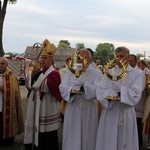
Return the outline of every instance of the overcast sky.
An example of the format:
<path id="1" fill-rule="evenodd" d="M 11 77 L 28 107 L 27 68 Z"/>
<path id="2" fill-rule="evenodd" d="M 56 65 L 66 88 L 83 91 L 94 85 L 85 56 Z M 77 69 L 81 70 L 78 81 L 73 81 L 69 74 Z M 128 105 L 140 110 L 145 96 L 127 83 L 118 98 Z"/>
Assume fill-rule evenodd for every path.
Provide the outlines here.
<path id="1" fill-rule="evenodd" d="M 134 54 L 140 53 L 144 54 L 145 51 L 146 56 L 150 56 L 150 0 L 42 0 L 19 0 L 15 5 L 8 4 L 7 12 L 4 24 L 3 40 L 3 44 L 5 52 L 14 52 L 23 53 L 27 46 L 31 46 L 37 42 L 42 43 L 46 38 L 57 46 L 60 40 L 67 40 L 71 43 L 71 47 L 75 47 L 76 43 L 84 43 L 85 47 L 91 47 L 94 51 L 99 43 L 109 43 L 114 44 L 115 48 L 119 46 L 125 46 L 130 49 L 130 52 Z"/>

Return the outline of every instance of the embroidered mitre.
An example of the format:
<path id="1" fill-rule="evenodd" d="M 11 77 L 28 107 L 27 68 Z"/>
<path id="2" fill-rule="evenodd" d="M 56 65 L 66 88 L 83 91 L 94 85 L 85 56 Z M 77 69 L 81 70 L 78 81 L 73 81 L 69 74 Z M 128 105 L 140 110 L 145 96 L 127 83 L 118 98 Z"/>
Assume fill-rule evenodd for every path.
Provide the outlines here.
<path id="1" fill-rule="evenodd" d="M 52 43 L 51 43 L 46 39 L 45 39 L 42 44 L 42 49 L 41 56 L 53 56 L 55 54 L 56 50 L 56 46 Z"/>

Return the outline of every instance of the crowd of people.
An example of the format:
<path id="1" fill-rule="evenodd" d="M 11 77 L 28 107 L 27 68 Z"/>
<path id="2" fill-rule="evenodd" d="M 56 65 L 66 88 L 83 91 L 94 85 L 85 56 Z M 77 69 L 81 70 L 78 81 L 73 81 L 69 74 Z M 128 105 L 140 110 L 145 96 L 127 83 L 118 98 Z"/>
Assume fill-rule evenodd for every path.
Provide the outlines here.
<path id="1" fill-rule="evenodd" d="M 5 58 L 0 58 L 0 140 L 0 144 L 12 144 L 16 135 L 24 132 L 24 146 L 25 150 L 59 150 L 58 130 L 61 122 L 63 125 L 62 150 L 140 150 L 143 146 L 143 135 L 146 135 L 150 146 L 150 71 L 148 63 L 146 61 L 137 59 L 136 55 L 130 53 L 129 49 L 125 47 L 117 47 L 115 50 L 114 64 L 110 64 L 107 73 L 105 67 L 101 65 L 99 59 L 94 62 L 94 52 L 89 48 L 80 49 L 77 53 L 76 57 L 69 57 L 66 61 L 65 66 L 59 70 L 55 68 L 53 59 L 56 49 L 55 45 L 51 43 L 47 39 L 42 42 L 42 51 L 39 59 L 34 64 L 32 72 L 28 76 L 26 83 L 26 86 L 28 90 L 28 104 L 26 120 L 23 121 L 21 105 L 21 100 L 19 86 L 16 76 L 7 68 L 8 64 Z M 146 150 L 150 149 L 148 146 Z"/>

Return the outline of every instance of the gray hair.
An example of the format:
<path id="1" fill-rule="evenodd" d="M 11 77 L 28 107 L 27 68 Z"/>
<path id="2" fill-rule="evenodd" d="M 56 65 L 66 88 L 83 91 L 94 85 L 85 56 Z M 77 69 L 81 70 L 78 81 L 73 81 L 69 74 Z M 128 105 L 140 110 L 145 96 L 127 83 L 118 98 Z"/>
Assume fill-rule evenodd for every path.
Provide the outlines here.
<path id="1" fill-rule="evenodd" d="M 130 55 L 130 53 L 129 49 L 123 46 L 119 46 L 121 47 L 117 47 L 115 50 L 115 53 L 122 51 L 125 51 L 126 52 L 126 56 Z"/>

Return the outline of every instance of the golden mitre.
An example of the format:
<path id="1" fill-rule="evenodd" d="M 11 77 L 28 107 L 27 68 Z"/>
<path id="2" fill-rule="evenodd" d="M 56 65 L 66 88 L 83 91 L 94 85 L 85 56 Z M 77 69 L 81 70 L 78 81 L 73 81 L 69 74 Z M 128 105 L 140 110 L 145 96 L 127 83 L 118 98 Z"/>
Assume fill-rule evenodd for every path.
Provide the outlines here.
<path id="1" fill-rule="evenodd" d="M 42 44 L 41 51 L 42 49 L 41 56 L 53 56 L 55 54 L 56 50 L 56 46 L 52 43 L 51 43 L 46 39 L 45 39 Z"/>

